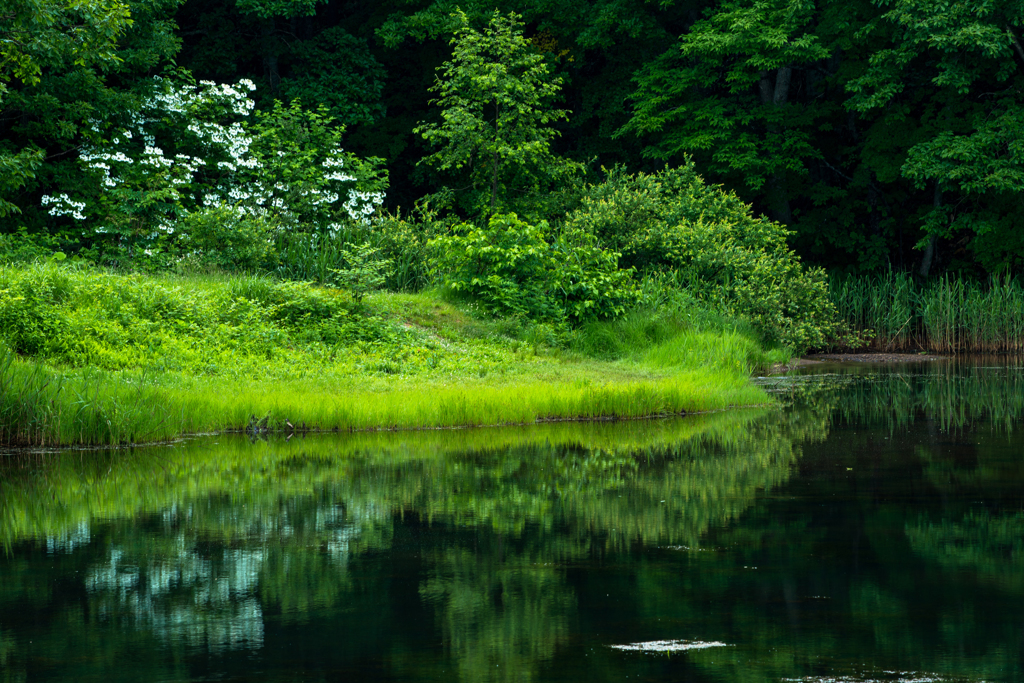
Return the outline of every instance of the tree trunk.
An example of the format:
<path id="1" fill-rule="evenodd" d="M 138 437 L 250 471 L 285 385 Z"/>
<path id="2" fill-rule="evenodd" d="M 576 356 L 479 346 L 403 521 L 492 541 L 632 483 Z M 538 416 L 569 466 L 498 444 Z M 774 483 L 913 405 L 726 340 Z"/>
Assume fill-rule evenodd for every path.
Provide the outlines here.
<path id="1" fill-rule="evenodd" d="M 496 211 L 496 201 L 498 188 L 499 170 L 499 159 L 498 152 L 494 150 L 493 155 L 492 182 L 491 193 L 491 201 L 490 203 L 492 216 Z"/>
<path id="2" fill-rule="evenodd" d="M 776 82 L 773 97 L 773 102 L 774 106 L 779 107 L 784 106 L 788 101 L 792 71 L 792 67 L 786 66 L 778 69 L 776 77 Z"/>
<path id="3" fill-rule="evenodd" d="M 876 183 L 877 177 L 873 169 L 869 176 L 869 181 L 867 191 L 868 197 L 869 219 L 869 230 L 871 235 L 876 236 L 881 236 L 881 213 L 879 210 L 879 200 L 881 193 Z"/>
<path id="4" fill-rule="evenodd" d="M 927 278 L 929 274 L 934 258 L 936 246 L 936 236 L 931 234 L 927 243 L 920 268 L 919 273 L 922 278 Z M 938 181 L 936 181 L 934 190 L 933 203 L 933 208 L 937 211 L 941 206 L 942 199 L 941 194 L 941 187 Z"/>
<path id="5" fill-rule="evenodd" d="M 497 196 L 498 188 L 500 161 L 498 151 L 498 147 L 500 135 L 500 129 L 499 127 L 501 106 L 499 101 L 495 100 L 495 120 L 494 151 L 492 157 L 492 170 L 491 199 L 490 203 L 491 215 L 496 213 Z"/>
<path id="6" fill-rule="evenodd" d="M 272 93 L 276 93 L 279 88 L 280 81 L 278 61 L 278 56 L 273 35 L 276 29 L 274 18 L 267 18 L 262 21 L 261 30 L 264 74 L 269 84 Z"/>
<path id="7" fill-rule="evenodd" d="M 783 107 L 788 101 L 792 72 L 792 66 L 783 66 L 776 70 L 774 86 L 771 81 L 769 72 L 765 71 L 760 72 L 760 79 L 758 83 L 759 96 L 764 106 Z M 792 213 L 789 198 L 785 186 L 785 171 L 774 171 L 768 181 L 769 201 L 773 218 L 778 222 L 788 225 L 792 222 Z M 772 133 L 779 132 L 778 128 L 770 125 L 767 132 Z"/>

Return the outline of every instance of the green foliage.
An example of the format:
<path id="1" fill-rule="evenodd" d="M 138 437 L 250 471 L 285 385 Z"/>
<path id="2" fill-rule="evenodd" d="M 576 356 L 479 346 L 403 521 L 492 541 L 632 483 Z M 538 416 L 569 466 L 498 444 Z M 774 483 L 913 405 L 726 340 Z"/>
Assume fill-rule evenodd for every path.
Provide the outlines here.
<path id="1" fill-rule="evenodd" d="M 566 229 L 593 235 L 604 248 L 621 254 L 622 264 L 645 272 L 672 271 L 676 283 L 700 301 L 721 306 L 729 314 L 747 318 L 766 339 L 800 350 L 822 344 L 832 330 L 834 311 L 827 295 L 827 284 L 821 271 L 803 268 L 798 257 L 786 245 L 787 232 L 781 225 L 751 215 L 749 206 L 730 193 L 706 184 L 692 164 L 651 174 L 628 175 L 620 169 L 612 170 L 604 183 L 593 186 L 580 207 L 566 218 Z"/>
<path id="2" fill-rule="evenodd" d="M 336 273 L 349 267 L 347 253 L 364 245 L 376 250 L 390 265 L 381 271 L 385 277 L 383 286 L 390 291 L 418 291 L 429 283 L 429 257 L 427 243 L 434 230 L 432 221 L 417 217 L 407 220 L 399 214 L 386 213 L 374 217 L 369 223 L 351 223 L 333 232 L 313 234 L 285 232 L 278 233 L 275 239 L 274 254 L 279 261 L 272 272 L 285 279 L 311 281 L 327 285 L 337 283 Z"/>
<path id="3" fill-rule="evenodd" d="M 923 224 L 928 234 L 949 239 L 958 238 L 957 233 L 966 233 L 973 256 L 986 271 L 993 273 L 1019 269 L 1024 263 L 1024 238 L 1018 228 L 1020 219 L 1020 201 L 1024 193 L 1024 111 L 1018 98 L 1006 97 L 993 103 L 993 108 L 975 112 L 973 125 L 965 132 L 943 131 L 932 139 L 920 143 L 911 148 L 901 173 L 921 188 L 938 185 L 962 198 L 958 204 L 934 207 L 925 217 Z"/>
<path id="4" fill-rule="evenodd" d="M 59 248 L 59 240 L 46 234 L 30 233 L 23 226 L 19 231 L 11 234 L 0 234 L 0 265 L 32 263 L 39 260 L 50 258 Z"/>
<path id="5" fill-rule="evenodd" d="M 0 12 L 0 111 L 5 119 L 30 112 L 32 96 L 55 80 L 55 74 L 75 73 L 75 93 L 87 88 L 95 78 L 92 70 L 113 69 L 124 57 L 118 55 L 118 42 L 132 25 L 131 2 L 94 0 L 10 0 Z M 45 156 L 43 136 L 34 136 L 29 140 L 9 140 L 6 134 L 0 141 L 0 218 L 21 211 L 19 204 L 12 201 L 14 194 L 34 180 Z M 79 120 L 82 106 L 93 111 L 98 103 L 83 97 L 78 114 L 56 124 L 65 129 L 73 128 Z M 50 95 L 48 104 L 52 108 L 56 98 Z"/>
<path id="6" fill-rule="evenodd" d="M 346 125 L 372 123 L 384 117 L 385 109 L 382 100 L 385 73 L 383 68 L 370 52 L 366 43 L 337 26 L 325 30 L 312 39 L 296 45 L 290 55 L 294 61 L 291 75 L 281 78 L 280 93 L 287 101 L 296 100 L 321 105 L 327 108 L 332 118 Z"/>
<path id="7" fill-rule="evenodd" d="M 542 321 L 578 321 L 621 315 L 637 298 L 630 272 L 617 269 L 617 254 L 600 248 L 593 236 L 581 231 L 566 229 L 553 236 L 546 223 L 531 225 L 522 221 L 514 214 L 499 214 L 491 217 L 485 229 L 469 225 L 458 226 L 452 235 L 440 237 L 432 241 L 447 288 L 482 303 L 486 309 L 498 315 L 519 316 Z"/>
<path id="8" fill-rule="evenodd" d="M 523 36 L 519 17 L 513 13 L 506 17 L 495 11 L 485 29 L 479 31 L 471 27 L 467 16 L 460 11 L 454 15 L 459 25 L 451 42 L 454 48 L 452 59 L 440 68 L 441 76 L 432 89 L 439 97 L 432 102 L 441 108 L 441 123 L 423 123 L 414 131 L 440 150 L 421 160 L 443 171 L 466 171 L 474 188 L 476 209 L 492 214 L 506 205 L 514 192 L 537 191 L 550 179 L 572 170 L 575 166 L 556 157 L 550 150 L 551 140 L 558 135 L 552 124 L 567 117 L 567 111 L 549 109 L 548 103 L 558 92 L 561 79 L 550 74 L 544 59 Z"/>
<path id="9" fill-rule="evenodd" d="M 183 234 L 178 247 L 182 255 L 179 266 L 250 272 L 268 268 L 277 258 L 274 248 L 273 236 L 277 228 L 276 221 L 264 215 L 249 215 L 240 213 L 230 206 L 218 206 L 199 210 L 188 214 L 176 224 L 175 228 Z"/>
<path id="10" fill-rule="evenodd" d="M 807 174 L 807 162 L 821 156 L 811 134 L 817 113 L 790 100 L 793 70 L 829 57 L 829 49 L 816 30 L 819 18 L 813 4 L 804 0 L 726 0 L 707 10 L 705 18 L 694 24 L 680 39 L 678 46 L 641 68 L 636 79 L 638 87 L 632 98 L 636 105 L 632 119 L 620 132 L 651 136 L 651 145 L 644 150 L 647 156 L 665 160 L 696 154 L 708 159 L 711 171 L 739 182 L 756 192 L 766 191 L 778 221 L 791 221 L 784 184 L 786 174 Z"/>
<path id="11" fill-rule="evenodd" d="M 5 153 L 0 146 L 0 218 L 15 214 L 21 213 L 20 207 L 4 198 L 5 195 L 10 195 L 33 179 L 37 170 L 42 166 L 44 154 L 42 150 L 32 149 L 26 149 L 16 153 Z"/>
<path id="12" fill-rule="evenodd" d="M 244 14 L 252 14 L 265 20 L 275 17 L 291 18 L 314 15 L 318 4 L 325 2 L 327 0 L 236 0 L 237 9 Z"/>
<path id="13" fill-rule="evenodd" d="M 1024 2 L 1005 0 L 980 5 L 897 0 L 882 4 L 885 11 L 862 30 L 863 36 L 889 35 L 889 42 L 870 56 L 866 70 L 846 83 L 849 107 L 863 114 L 893 108 L 899 117 L 907 116 L 907 91 L 928 83 L 934 99 L 924 119 L 932 118 L 923 135 L 912 141 L 900 173 L 921 189 L 934 188 L 933 206 L 919 213 L 925 235 L 917 247 L 937 238 L 954 238 L 957 232 L 966 232 L 977 259 L 989 273 L 1021 266 L 1016 224 L 1020 221 L 1020 198 L 1024 188 L 1024 159 L 1021 85 L 1024 81 L 1024 50 L 1017 35 L 1024 23 Z M 941 192 L 954 192 L 958 199 L 941 203 Z"/>
<path id="14" fill-rule="evenodd" d="M 337 284 L 351 292 L 357 303 L 361 303 L 366 295 L 382 288 L 392 271 L 392 264 L 390 260 L 381 256 L 381 249 L 368 243 L 363 243 L 339 250 L 344 268 L 331 269 Z"/>
<path id="15" fill-rule="evenodd" d="M 151 366 L 156 360 L 163 369 L 215 374 L 227 356 L 237 356 L 233 363 L 258 362 L 288 351 L 288 346 L 381 338 L 390 333 L 379 321 L 354 315 L 354 301 L 343 292 L 313 288 L 305 283 L 276 283 L 258 278 L 243 278 L 229 281 L 226 286 L 189 291 L 184 285 L 159 284 L 143 276 L 120 276 L 91 270 L 46 264 L 23 268 L 0 268 L 0 340 L 14 351 L 56 364 L 91 366 L 112 370 Z"/>
<path id="16" fill-rule="evenodd" d="M 82 67 L 117 61 L 116 48 L 117 40 L 131 23 L 129 3 L 116 1 L 111 2 L 63 0 L 13 0 L 7 2 L 0 18 L 0 102 L 8 84 L 15 80 L 30 86 L 40 82 L 44 69 L 71 64 Z"/>

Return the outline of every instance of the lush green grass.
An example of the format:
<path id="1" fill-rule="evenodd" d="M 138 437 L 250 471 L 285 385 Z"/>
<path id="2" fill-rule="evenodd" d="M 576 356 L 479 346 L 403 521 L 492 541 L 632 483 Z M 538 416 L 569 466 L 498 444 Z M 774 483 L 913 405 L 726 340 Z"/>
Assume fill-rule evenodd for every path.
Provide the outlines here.
<path id="1" fill-rule="evenodd" d="M 988 285 L 947 276 L 924 285 L 918 284 L 907 274 L 890 273 L 881 276 L 834 278 L 829 290 L 840 316 L 853 332 L 868 332 L 859 346 L 889 351 L 896 350 L 924 349 L 944 353 L 971 352 L 991 353 L 1004 352 L 1019 353 L 1024 350 L 1024 286 L 1014 277 L 999 278 Z"/>
<path id="2" fill-rule="evenodd" d="M 358 305 L 340 291 L 250 277 L 147 277 L 47 266 L 0 269 L 0 329 L 6 349 L 0 350 L 0 444 L 102 444 L 161 440 L 185 433 L 238 429 L 265 418 L 269 429 L 361 430 L 527 423 L 560 419 L 625 418 L 698 412 L 766 402 L 764 394 L 746 382 L 751 370 L 784 357 L 764 353 L 748 331 L 681 305 L 658 312 L 638 312 L 622 322 L 591 326 L 566 337 L 545 326 L 521 321 L 487 320 L 442 300 L 436 292 L 377 295 Z M 592 348 L 597 338 L 605 340 L 601 351 Z"/>

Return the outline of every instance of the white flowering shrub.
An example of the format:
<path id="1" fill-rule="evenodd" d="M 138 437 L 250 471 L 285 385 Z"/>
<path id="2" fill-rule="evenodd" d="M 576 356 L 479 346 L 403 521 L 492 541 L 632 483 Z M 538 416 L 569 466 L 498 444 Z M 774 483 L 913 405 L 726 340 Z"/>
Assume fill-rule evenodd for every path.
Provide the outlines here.
<path id="1" fill-rule="evenodd" d="M 249 178 L 243 192 L 251 193 L 251 197 L 240 196 L 235 201 L 264 202 L 294 231 L 332 234 L 353 223 L 366 224 L 383 201 L 387 182 L 386 172 L 382 170 L 382 160 L 372 158 L 365 161 L 343 151 L 340 146 L 343 128 L 334 126 L 325 106 L 313 111 L 302 108 L 297 101 L 286 106 L 276 101 L 271 111 L 255 113 L 255 120 L 249 128 L 252 132 L 249 157 L 257 164 L 245 170 Z"/>
<path id="2" fill-rule="evenodd" d="M 232 225 L 265 226 L 265 240 L 273 241 L 275 231 L 330 233 L 347 223 L 367 221 L 382 202 L 387 179 L 378 159 L 362 160 L 340 149 L 343 128 L 334 125 L 323 111 L 305 111 L 296 102 L 287 107 L 277 104 L 271 112 L 253 114 L 252 82 L 244 79 L 233 85 L 204 82 L 181 85 L 157 77 L 151 95 L 121 121 L 94 122 L 89 142 L 81 147 L 78 162 L 84 175 L 78 182 L 69 181 L 67 191 L 44 196 L 41 203 L 51 216 L 74 225 L 84 247 L 100 260 L 173 254 L 203 245 L 218 252 L 217 261 L 230 259 L 230 244 L 253 238 L 251 232 L 234 240 L 225 231 Z M 180 232 L 191 226 L 209 225 L 205 213 L 218 220 L 233 216 L 219 232 L 221 242 L 211 247 L 210 234 L 192 241 Z"/>

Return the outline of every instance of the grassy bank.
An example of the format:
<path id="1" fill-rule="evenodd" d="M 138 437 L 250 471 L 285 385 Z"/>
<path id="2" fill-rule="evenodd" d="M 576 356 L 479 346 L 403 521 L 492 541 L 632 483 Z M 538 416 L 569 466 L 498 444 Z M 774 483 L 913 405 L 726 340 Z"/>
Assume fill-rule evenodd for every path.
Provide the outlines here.
<path id="1" fill-rule="evenodd" d="M 886 351 L 925 350 L 943 353 L 1021 353 L 1024 349 L 1024 287 L 1018 279 L 1007 277 L 985 284 L 945 276 L 925 284 L 916 283 L 908 274 L 890 273 L 879 276 L 832 278 L 830 293 L 841 318 L 854 332 L 861 332 L 863 343 L 847 345 L 855 349 L 867 348 Z"/>
<path id="2" fill-rule="evenodd" d="M 257 427 L 272 430 L 356 430 L 510 424 L 577 418 L 624 418 L 697 412 L 765 402 L 765 395 L 746 382 L 752 369 L 782 358 L 781 352 L 766 354 L 744 326 L 709 314 L 684 301 L 568 332 L 519 320 L 487 320 L 432 293 L 376 295 L 360 302 L 339 291 L 252 277 L 151 277 L 50 265 L 0 268 L 0 440 L 4 445 L 101 444 L 152 441 L 189 433 Z"/>

